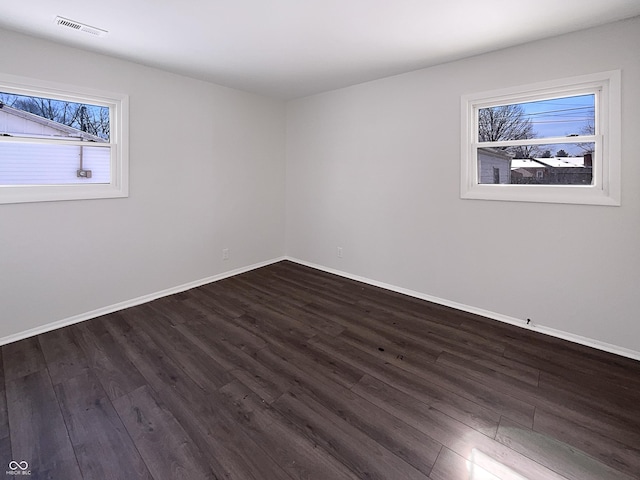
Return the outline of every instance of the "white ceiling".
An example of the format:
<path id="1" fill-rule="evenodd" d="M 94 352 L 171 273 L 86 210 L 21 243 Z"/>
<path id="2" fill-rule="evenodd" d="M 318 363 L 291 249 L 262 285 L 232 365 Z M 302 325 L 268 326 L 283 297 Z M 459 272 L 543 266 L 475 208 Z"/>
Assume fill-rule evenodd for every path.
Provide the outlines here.
<path id="1" fill-rule="evenodd" d="M 640 0 L 181 0 L 4 0 L 0 10 L 0 26 L 66 44 L 123 58 L 236 88 L 286 99 L 298 97 L 409 71 L 505 47 L 640 15 Z M 56 15 L 110 31 L 107 36 L 100 38 L 54 25 Z"/>

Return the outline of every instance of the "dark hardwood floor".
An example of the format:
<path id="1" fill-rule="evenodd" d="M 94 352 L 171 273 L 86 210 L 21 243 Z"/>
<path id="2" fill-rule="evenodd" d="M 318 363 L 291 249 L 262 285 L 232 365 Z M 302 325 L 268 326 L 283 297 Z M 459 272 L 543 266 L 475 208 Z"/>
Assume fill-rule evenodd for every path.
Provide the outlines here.
<path id="1" fill-rule="evenodd" d="M 627 359 L 286 262 L 282 262 L 215 283 L 2 347 L 0 400 L 0 476 L 21 473 L 26 461 L 32 478 L 64 480 L 83 479 L 378 479 L 487 480 L 554 479 L 595 480 L 640 478 L 640 363 Z"/>

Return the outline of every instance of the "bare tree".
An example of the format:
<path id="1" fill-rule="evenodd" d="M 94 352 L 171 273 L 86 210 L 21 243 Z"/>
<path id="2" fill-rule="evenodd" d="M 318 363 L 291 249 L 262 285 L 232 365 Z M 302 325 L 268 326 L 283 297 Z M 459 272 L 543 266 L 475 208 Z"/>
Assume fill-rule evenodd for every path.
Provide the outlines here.
<path id="1" fill-rule="evenodd" d="M 534 145 L 527 145 L 525 146 L 507 147 L 506 150 L 508 152 L 515 158 L 522 159 L 532 158 L 540 156 L 540 150 L 538 146 Z"/>
<path id="2" fill-rule="evenodd" d="M 479 132 L 479 140 L 488 142 L 499 141 L 529 139 L 535 137 L 534 129 L 530 119 L 526 118 L 525 112 L 522 106 L 517 104 L 506 105 L 480 109 L 478 117 Z M 517 158 L 529 158 L 535 156 L 538 152 L 537 146 L 518 146 L 514 147 L 503 147 L 501 148 Z"/>
<path id="3" fill-rule="evenodd" d="M 53 99 L 0 93 L 0 102 L 12 107 L 77 129 L 94 135 L 104 139 L 109 139 L 110 131 L 109 110 L 108 108 Z"/>
<path id="4" fill-rule="evenodd" d="M 534 133 L 533 126 L 530 120 L 525 117 L 523 106 L 516 104 L 495 107 L 479 109 L 479 137 L 480 141 L 518 140 L 525 139 L 534 138 Z"/>
<path id="5" fill-rule="evenodd" d="M 0 105 L 5 106 L 3 105 L 13 106 L 13 102 L 14 104 L 17 96 L 5 93 L 0 92 Z"/>
<path id="6" fill-rule="evenodd" d="M 580 133 L 582 135 L 595 135 L 595 123 L 591 120 L 581 128 Z M 580 143 L 576 145 L 583 151 L 583 154 L 594 154 L 594 147 L 595 147 L 594 143 Z"/>

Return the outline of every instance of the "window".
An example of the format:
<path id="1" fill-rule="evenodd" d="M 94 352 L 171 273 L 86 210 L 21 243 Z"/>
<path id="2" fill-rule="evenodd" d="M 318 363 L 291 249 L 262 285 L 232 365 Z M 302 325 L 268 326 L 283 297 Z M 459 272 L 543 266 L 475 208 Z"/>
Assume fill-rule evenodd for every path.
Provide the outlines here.
<path id="1" fill-rule="evenodd" d="M 462 96 L 461 198 L 472 199 L 611 205 L 620 205 L 620 71 L 613 71 L 538 84 Z M 503 170 L 510 175 L 495 174 Z"/>
<path id="2" fill-rule="evenodd" d="M 9 203 L 123 197 L 128 196 L 128 99 L 126 95 L 92 91 L 74 87 L 57 85 L 13 76 L 0 75 L 0 203 Z"/>

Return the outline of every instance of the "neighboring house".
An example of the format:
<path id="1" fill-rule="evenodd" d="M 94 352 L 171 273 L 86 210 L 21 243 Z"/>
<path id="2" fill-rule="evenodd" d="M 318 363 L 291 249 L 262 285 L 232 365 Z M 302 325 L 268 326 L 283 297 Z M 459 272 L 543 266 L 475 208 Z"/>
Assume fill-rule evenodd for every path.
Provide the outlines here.
<path id="1" fill-rule="evenodd" d="M 478 151 L 478 184 L 507 184 L 511 183 L 511 156 L 504 151 L 491 148 L 480 148 Z"/>
<path id="2" fill-rule="evenodd" d="M 537 161 L 546 165 L 548 172 L 548 184 L 577 185 L 588 185 L 592 183 L 592 156 L 589 154 L 582 157 L 557 157 L 536 159 Z"/>
<path id="3" fill-rule="evenodd" d="M 33 142 L 6 141 L 0 142 L 0 156 L 3 160 L 0 164 L 0 179 L 2 184 L 11 185 L 32 184 L 36 181 L 43 184 L 98 183 L 110 183 L 110 149 L 93 147 L 90 144 L 108 143 L 99 137 L 65 125 L 0 103 L 0 136 L 17 138 L 44 138 L 88 142 L 87 147 L 75 145 L 61 145 L 40 144 Z M 79 170 L 90 173 L 79 174 Z"/>
<path id="4" fill-rule="evenodd" d="M 547 166 L 539 162 L 535 159 L 513 159 L 511 162 L 511 173 L 512 183 L 517 184 L 524 184 L 547 183 L 546 178 L 548 177 Z"/>
<path id="5" fill-rule="evenodd" d="M 592 158 L 590 153 L 582 157 L 557 157 L 525 159 L 512 159 L 511 166 L 512 183 L 525 184 L 588 185 L 592 183 Z"/>

